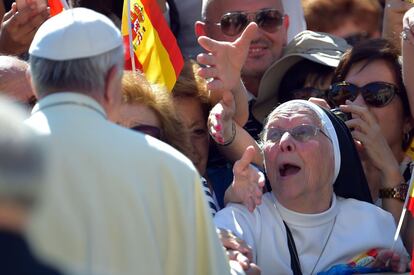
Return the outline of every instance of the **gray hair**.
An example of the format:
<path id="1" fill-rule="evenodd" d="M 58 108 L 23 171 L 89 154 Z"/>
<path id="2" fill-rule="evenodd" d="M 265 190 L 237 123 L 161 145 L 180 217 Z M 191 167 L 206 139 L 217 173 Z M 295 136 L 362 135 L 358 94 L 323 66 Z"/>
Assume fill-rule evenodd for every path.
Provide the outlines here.
<path id="1" fill-rule="evenodd" d="M 0 200 L 12 201 L 26 207 L 36 201 L 43 178 L 45 159 L 45 148 L 41 145 L 40 140 L 29 127 L 24 124 L 25 114 L 18 106 L 3 97 L 0 97 L 0 192 Z"/>
<path id="2" fill-rule="evenodd" d="M 30 71 L 35 88 L 38 94 L 42 96 L 46 95 L 49 91 L 65 89 L 69 91 L 80 91 L 84 92 L 103 91 L 105 84 L 105 78 L 110 68 L 116 66 L 122 74 L 123 70 L 123 47 L 121 46 L 100 55 L 84 58 L 62 61 L 56 61 L 34 56 L 30 56 Z"/>

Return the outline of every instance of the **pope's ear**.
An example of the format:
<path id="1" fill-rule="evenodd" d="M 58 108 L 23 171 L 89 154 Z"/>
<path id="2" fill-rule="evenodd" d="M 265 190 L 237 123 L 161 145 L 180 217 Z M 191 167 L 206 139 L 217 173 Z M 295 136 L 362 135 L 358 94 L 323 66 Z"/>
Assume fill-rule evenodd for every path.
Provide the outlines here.
<path id="1" fill-rule="evenodd" d="M 31 74 L 30 67 L 28 67 L 26 71 L 25 76 L 28 82 L 29 83 L 34 95 L 35 95 L 35 96 L 39 101 L 39 97 L 37 92 L 35 88 L 35 86 L 32 80 L 32 76 Z"/>

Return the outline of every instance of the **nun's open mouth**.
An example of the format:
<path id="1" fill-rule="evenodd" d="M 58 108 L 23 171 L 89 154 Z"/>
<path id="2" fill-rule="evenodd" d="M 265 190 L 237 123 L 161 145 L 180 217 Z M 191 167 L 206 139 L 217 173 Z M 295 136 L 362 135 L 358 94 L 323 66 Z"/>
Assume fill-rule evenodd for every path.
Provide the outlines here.
<path id="1" fill-rule="evenodd" d="M 285 163 L 279 166 L 279 173 L 281 177 L 287 177 L 295 175 L 301 170 L 301 166 L 300 168 L 298 165 L 290 163 Z"/>

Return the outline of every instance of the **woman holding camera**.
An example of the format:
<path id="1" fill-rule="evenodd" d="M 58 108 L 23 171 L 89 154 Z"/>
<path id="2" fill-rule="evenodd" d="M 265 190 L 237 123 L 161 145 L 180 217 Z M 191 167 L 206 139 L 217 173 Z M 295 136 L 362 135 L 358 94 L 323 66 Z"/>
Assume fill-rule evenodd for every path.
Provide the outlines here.
<path id="1" fill-rule="evenodd" d="M 335 72 L 333 83 L 327 95 L 328 102 L 334 106 L 339 106 L 343 112 L 351 114 L 350 119 L 346 122 L 356 142 L 374 202 L 392 214 L 397 223 L 399 219 L 404 201 L 407 195 L 409 181 L 411 177 L 411 165 L 412 161 L 409 156 L 413 125 L 406 91 L 402 80 L 401 67 L 397 50 L 392 43 L 384 39 L 373 39 L 356 45 L 353 49 L 345 53 Z M 413 236 L 403 228 L 403 232 L 407 233 L 405 244 L 411 248 Z"/>

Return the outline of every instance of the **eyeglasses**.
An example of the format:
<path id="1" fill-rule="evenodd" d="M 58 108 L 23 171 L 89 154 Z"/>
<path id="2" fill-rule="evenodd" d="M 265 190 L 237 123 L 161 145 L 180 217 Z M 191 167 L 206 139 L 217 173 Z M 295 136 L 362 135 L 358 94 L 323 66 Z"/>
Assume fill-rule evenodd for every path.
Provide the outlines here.
<path id="1" fill-rule="evenodd" d="M 247 26 L 252 21 L 256 22 L 259 27 L 267 32 L 272 33 L 276 32 L 283 23 L 284 17 L 285 16 L 276 9 L 264 9 L 257 12 L 248 13 L 242 12 L 231 12 L 224 14 L 221 18 L 219 23 L 214 23 L 218 26 L 220 26 L 221 30 L 225 35 L 230 36 L 235 36 L 241 33 Z"/>
<path id="2" fill-rule="evenodd" d="M 324 98 L 326 98 L 326 90 L 322 90 L 317 88 L 311 87 L 307 87 L 299 89 L 292 90 L 294 91 L 289 92 L 289 100 L 296 99 L 302 99 L 307 100 L 311 97 Z"/>
<path id="3" fill-rule="evenodd" d="M 395 85 L 390 83 L 384 82 L 375 82 L 369 83 L 363 87 L 359 87 L 353 84 L 346 82 L 341 82 L 332 84 L 328 92 L 327 97 L 329 101 L 337 106 L 344 104 L 346 100 L 354 101 L 360 92 L 364 100 L 367 104 L 376 107 L 383 107 L 390 103 L 394 97 L 394 95 L 399 93 L 399 88 Z"/>
<path id="4" fill-rule="evenodd" d="M 143 124 L 129 128 L 131 129 L 131 130 L 140 132 L 151 136 L 160 140 L 161 140 L 161 130 L 157 127 L 149 125 Z"/>
<path id="5" fill-rule="evenodd" d="M 303 124 L 290 129 L 283 129 L 270 127 L 270 128 L 265 129 L 265 141 L 269 141 L 275 143 L 279 142 L 283 135 L 287 132 L 296 140 L 300 142 L 305 142 L 314 137 L 320 132 L 330 139 L 321 129 L 317 127 L 312 125 Z"/>

